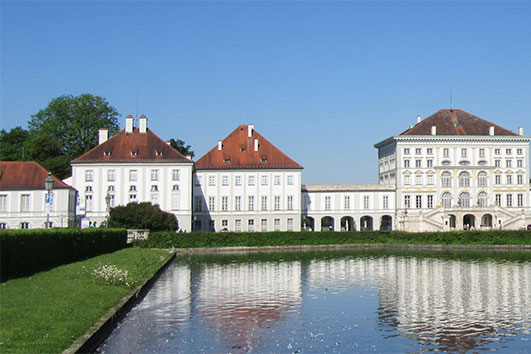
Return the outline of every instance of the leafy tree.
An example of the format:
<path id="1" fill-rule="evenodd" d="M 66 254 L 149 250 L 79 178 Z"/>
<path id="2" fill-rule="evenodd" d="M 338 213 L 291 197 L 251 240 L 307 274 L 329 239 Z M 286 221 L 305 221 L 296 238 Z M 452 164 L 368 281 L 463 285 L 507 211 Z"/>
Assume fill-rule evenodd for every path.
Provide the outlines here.
<path id="1" fill-rule="evenodd" d="M 68 177 L 71 173 L 70 162 L 70 158 L 61 152 L 61 146 L 59 142 L 49 136 L 37 134 L 29 136 L 24 143 L 24 149 L 27 160 L 31 160 L 39 162 L 43 167 L 52 172 L 61 179 Z"/>
<path id="2" fill-rule="evenodd" d="M 194 153 L 191 149 L 191 145 L 185 145 L 184 141 L 179 139 L 175 139 L 171 138 L 169 141 L 170 145 L 178 151 L 185 156 L 191 156 L 192 159 L 195 155 Z"/>
<path id="3" fill-rule="evenodd" d="M 152 231 L 175 231 L 178 227 L 178 222 L 176 216 L 173 214 L 162 211 L 158 205 L 153 205 L 149 202 L 144 202 L 142 203 L 130 203 L 125 206 L 118 206 L 111 209 L 109 219 L 109 227 L 136 229 L 148 229 Z"/>
<path id="4" fill-rule="evenodd" d="M 29 132 L 21 127 L 17 127 L 12 129 L 8 132 L 2 129 L 0 132 L 0 161 L 22 161 L 27 160 L 24 148 L 24 143 L 29 136 Z"/>
<path id="5" fill-rule="evenodd" d="M 109 104 L 105 99 L 99 96 L 94 96 L 90 94 L 83 94 L 76 97 L 69 95 L 64 95 L 56 98 L 51 101 L 46 108 L 41 110 L 32 116 L 28 124 L 30 133 L 37 135 L 43 135 L 55 140 L 60 143 L 60 155 L 65 156 L 69 161 L 78 157 L 97 145 L 98 134 L 98 130 L 102 128 L 108 128 L 111 135 L 116 134 L 119 130 L 118 117 L 120 116 L 116 109 Z"/>

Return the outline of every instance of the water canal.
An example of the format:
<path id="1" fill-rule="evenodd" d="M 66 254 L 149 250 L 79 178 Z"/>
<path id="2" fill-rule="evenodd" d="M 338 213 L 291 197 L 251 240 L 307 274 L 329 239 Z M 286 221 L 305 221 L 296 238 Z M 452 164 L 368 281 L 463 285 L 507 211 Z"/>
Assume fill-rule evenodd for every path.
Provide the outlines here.
<path id="1" fill-rule="evenodd" d="M 117 326 L 97 351 L 112 353 L 169 352 L 252 353 L 398 352 L 411 353 L 435 351 L 456 352 L 498 351 L 503 352 L 528 352 L 531 347 L 531 252 L 366 250 L 342 251 L 318 251 L 179 256 L 161 276 L 149 293 Z"/>

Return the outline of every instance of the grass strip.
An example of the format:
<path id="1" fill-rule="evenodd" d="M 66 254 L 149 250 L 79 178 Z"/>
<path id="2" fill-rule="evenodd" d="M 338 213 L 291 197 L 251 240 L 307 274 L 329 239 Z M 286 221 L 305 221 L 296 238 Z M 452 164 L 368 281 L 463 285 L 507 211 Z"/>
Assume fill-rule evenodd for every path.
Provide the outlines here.
<path id="1" fill-rule="evenodd" d="M 0 352 L 19 353 L 54 353 L 61 352 L 67 348 L 109 310 L 136 287 L 152 276 L 171 255 L 168 251 L 136 248 L 128 248 L 110 254 L 106 254 L 83 261 L 62 266 L 24 278 L 14 279 L 0 284 Z"/>
<path id="2" fill-rule="evenodd" d="M 371 231 L 349 232 L 274 232 L 254 233 L 240 232 L 242 233 L 226 232 L 221 233 L 207 232 L 179 233 L 169 232 L 160 232 L 150 233 L 148 240 L 135 242 L 135 246 L 153 248 L 185 248 L 208 247 L 232 247 L 245 246 L 249 247 L 274 246 L 319 245 L 364 244 L 412 244 L 425 245 L 429 244 L 438 245 L 531 245 L 531 231 L 493 230 L 491 231 L 468 231 L 412 233 L 396 231 Z"/>

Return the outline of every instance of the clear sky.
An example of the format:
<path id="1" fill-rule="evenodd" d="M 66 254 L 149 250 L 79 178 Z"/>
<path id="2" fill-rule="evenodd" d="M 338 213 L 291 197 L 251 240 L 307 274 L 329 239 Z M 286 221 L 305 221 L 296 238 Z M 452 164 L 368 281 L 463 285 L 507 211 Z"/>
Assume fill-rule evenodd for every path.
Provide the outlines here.
<path id="1" fill-rule="evenodd" d="M 372 145 L 415 124 L 417 114 L 426 117 L 450 105 L 450 87 L 452 91 L 452 105 L 513 130 L 524 125 L 526 136 L 531 134 L 531 2 L 232 2 L 126 2 L 122 1 L 94 2 L 1 1 L 1 130 L 25 125 L 31 116 L 59 95 L 89 93 L 105 97 L 122 115 L 121 127 L 127 114 L 139 114 L 147 114 L 149 127 L 163 139 L 179 138 L 190 144 L 199 158 L 240 124 L 253 123 L 259 132 L 304 167 L 302 183 L 377 183 L 377 151 Z"/>

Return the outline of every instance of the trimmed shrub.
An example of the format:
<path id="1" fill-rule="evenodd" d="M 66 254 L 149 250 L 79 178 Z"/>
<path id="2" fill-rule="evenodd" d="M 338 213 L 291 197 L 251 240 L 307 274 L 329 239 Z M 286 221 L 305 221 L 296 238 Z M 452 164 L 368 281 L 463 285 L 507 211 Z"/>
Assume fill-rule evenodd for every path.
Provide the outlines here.
<path id="1" fill-rule="evenodd" d="M 174 214 L 162 211 L 158 205 L 153 205 L 149 202 L 135 203 L 137 202 L 132 202 L 124 206 L 118 206 L 111 209 L 109 219 L 109 226 L 115 228 L 138 229 L 148 229 L 151 231 L 174 231 L 178 229 L 178 222 L 176 217 Z"/>
<path id="2" fill-rule="evenodd" d="M 110 229 L 98 228 L 96 229 L 50 229 L 28 230 L 9 230 L 0 232 L 0 280 L 4 281 L 10 278 L 28 275 L 64 264 L 96 256 L 105 253 L 113 252 L 126 247 L 127 234 L 125 229 Z"/>

